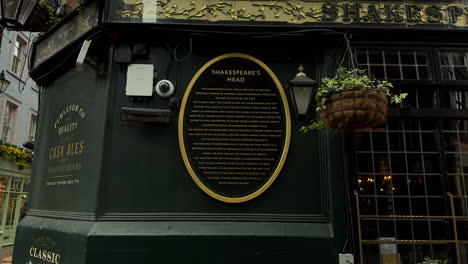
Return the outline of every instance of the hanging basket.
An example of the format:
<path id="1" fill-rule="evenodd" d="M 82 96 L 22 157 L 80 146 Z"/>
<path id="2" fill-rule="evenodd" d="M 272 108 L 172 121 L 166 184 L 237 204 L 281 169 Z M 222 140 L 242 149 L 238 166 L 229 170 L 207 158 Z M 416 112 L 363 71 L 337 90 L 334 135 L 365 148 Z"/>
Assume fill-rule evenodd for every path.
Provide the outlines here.
<path id="1" fill-rule="evenodd" d="M 376 127 L 385 122 L 388 108 L 388 101 L 395 103 L 401 103 L 403 99 L 407 96 L 407 93 L 402 93 L 397 95 L 392 93 L 393 84 L 385 80 L 378 80 L 367 75 L 366 70 L 359 69 L 354 61 L 353 51 L 346 33 L 345 37 L 346 43 L 346 49 L 335 75 L 333 78 L 322 78 L 321 84 L 318 88 L 315 95 L 317 117 L 308 125 L 303 127 L 299 130 L 306 132 L 315 129 L 329 128 L 341 130 L 351 130 L 371 128 Z M 348 58 L 349 65 L 345 68 L 343 65 L 346 58 Z"/>
<path id="2" fill-rule="evenodd" d="M 28 31 L 35 32 L 43 32 L 47 30 L 50 26 L 49 22 L 50 18 L 49 13 L 45 10 L 36 6 L 32 12 L 31 16 L 28 19 L 23 27 L 23 29 Z"/>
<path id="3" fill-rule="evenodd" d="M 340 92 L 326 97 L 325 110 L 321 113 L 321 117 L 325 122 L 328 127 L 338 129 L 359 129 L 375 127 L 386 121 L 387 105 L 388 100 L 386 95 L 381 91 L 366 89 L 359 90 L 352 90 Z"/>
<path id="4" fill-rule="evenodd" d="M 31 14 L 28 18 L 23 28 L 24 31 L 38 32 L 42 32 L 46 31 L 52 27 L 59 20 L 56 15 L 57 8 L 58 8 L 57 4 L 58 2 L 54 0 L 39 0 L 35 6 Z"/>

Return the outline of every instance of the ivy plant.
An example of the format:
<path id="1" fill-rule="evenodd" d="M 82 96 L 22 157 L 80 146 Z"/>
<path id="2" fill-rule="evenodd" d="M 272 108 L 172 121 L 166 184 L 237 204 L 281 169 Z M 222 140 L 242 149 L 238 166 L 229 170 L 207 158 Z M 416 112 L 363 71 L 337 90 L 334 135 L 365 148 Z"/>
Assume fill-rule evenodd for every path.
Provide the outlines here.
<path id="1" fill-rule="evenodd" d="M 418 263 L 419 264 L 448 264 L 448 260 L 433 259 L 428 257 L 425 257 L 423 261 Z"/>
<path id="2" fill-rule="evenodd" d="M 45 0 L 39 0 L 38 4 L 38 8 L 44 10 L 47 14 L 48 18 L 47 25 L 50 26 L 54 25 L 55 24 L 60 20 L 56 15 L 56 8 L 48 4 L 49 3 Z"/>
<path id="3" fill-rule="evenodd" d="M 325 124 L 324 120 L 320 119 L 320 113 L 324 111 L 326 107 L 326 98 L 331 95 L 344 91 L 364 89 L 370 89 L 380 91 L 382 92 L 390 98 L 391 103 L 401 103 L 408 94 L 407 93 L 403 93 L 396 95 L 391 93 L 391 89 L 393 86 L 389 81 L 382 81 L 371 78 L 367 75 L 366 70 L 357 69 L 349 69 L 344 67 L 340 67 L 333 78 L 326 77 L 322 79 L 322 84 L 318 89 L 315 95 L 317 119 L 312 121 L 309 125 L 301 127 L 300 131 L 305 132 L 312 130 L 325 128 Z"/>

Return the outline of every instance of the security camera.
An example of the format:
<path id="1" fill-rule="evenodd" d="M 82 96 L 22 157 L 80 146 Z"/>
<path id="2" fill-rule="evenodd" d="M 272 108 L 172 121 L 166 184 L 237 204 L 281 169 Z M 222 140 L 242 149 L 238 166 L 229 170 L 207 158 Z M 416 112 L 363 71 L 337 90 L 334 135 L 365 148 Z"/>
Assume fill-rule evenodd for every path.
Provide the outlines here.
<path id="1" fill-rule="evenodd" d="M 165 80 L 160 80 L 156 85 L 155 90 L 158 95 L 163 98 L 169 98 L 174 93 L 175 89 L 175 88 L 172 82 L 168 80 L 164 79 Z"/>

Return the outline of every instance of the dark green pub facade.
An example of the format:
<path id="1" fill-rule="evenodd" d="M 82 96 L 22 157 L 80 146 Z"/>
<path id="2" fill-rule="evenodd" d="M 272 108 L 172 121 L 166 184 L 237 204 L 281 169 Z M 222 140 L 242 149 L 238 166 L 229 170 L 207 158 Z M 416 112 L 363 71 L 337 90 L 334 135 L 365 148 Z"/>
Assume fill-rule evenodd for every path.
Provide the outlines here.
<path id="1" fill-rule="evenodd" d="M 38 38 L 33 45 L 30 66 L 31 76 L 41 87 L 39 123 L 28 212 L 18 228 L 14 250 L 13 263 L 73 264 L 84 263 L 333 263 L 344 262 L 353 254 L 355 263 L 418 263 L 426 256 L 459 264 L 468 262 L 468 177 L 463 171 L 468 169 L 468 93 L 468 9 L 465 1 L 375 1 L 327 2 L 321 1 L 110 0 L 88 1 Z M 350 39 L 357 65 L 376 78 L 390 80 L 398 91 L 410 93 L 404 104 L 392 106 L 386 123 L 378 128 L 354 131 L 319 130 L 304 134 L 298 130 L 313 118 L 315 105 L 311 98 L 308 116 L 296 115 L 299 104 L 294 101 L 290 88 L 300 66 L 308 77 L 318 81 L 335 73 L 345 45 L 344 35 Z"/>

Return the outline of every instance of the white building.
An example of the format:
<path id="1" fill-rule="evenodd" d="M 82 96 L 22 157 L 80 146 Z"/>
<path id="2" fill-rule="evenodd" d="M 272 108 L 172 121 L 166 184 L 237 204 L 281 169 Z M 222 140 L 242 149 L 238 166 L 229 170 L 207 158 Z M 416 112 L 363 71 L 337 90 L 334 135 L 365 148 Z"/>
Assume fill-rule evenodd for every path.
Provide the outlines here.
<path id="1" fill-rule="evenodd" d="M 4 93 L 0 95 L 0 141 L 20 146 L 26 141 L 33 141 L 36 129 L 39 91 L 39 88 L 32 79 L 28 78 L 28 62 L 30 50 L 30 45 L 37 34 L 28 32 L 19 32 L 3 30 L 0 49 L 0 72 L 4 71 L 6 79 L 11 83 Z"/>

